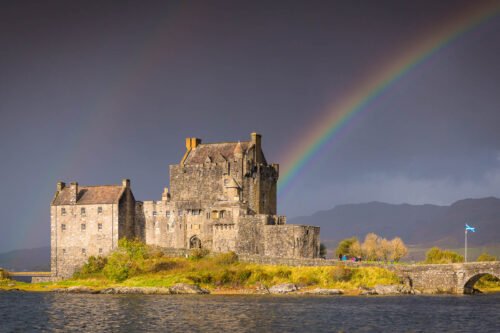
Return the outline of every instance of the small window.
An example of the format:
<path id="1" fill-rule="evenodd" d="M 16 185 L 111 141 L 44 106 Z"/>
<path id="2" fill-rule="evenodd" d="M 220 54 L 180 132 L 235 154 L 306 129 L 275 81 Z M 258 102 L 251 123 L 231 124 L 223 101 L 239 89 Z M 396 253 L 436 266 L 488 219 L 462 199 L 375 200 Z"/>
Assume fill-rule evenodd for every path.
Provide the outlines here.
<path id="1" fill-rule="evenodd" d="M 153 211 L 152 214 L 153 216 L 157 216 L 157 212 L 155 211 Z"/>
<path id="2" fill-rule="evenodd" d="M 166 211 L 166 217 L 170 217 L 170 211 Z"/>
<path id="3" fill-rule="evenodd" d="M 64 216 L 66 215 L 66 209 L 65 208 L 61 208 L 61 215 Z"/>
<path id="4" fill-rule="evenodd" d="M 81 230 L 84 231 L 86 230 L 86 224 L 81 224 Z"/>
<path id="5" fill-rule="evenodd" d="M 97 214 L 102 214 L 103 210 L 102 207 L 98 207 L 97 212 L 99 213 Z"/>
<path id="6" fill-rule="evenodd" d="M 103 250 L 102 248 L 99 248 L 99 254 L 102 254 Z"/>
<path id="7" fill-rule="evenodd" d="M 84 248 L 82 248 L 81 251 L 84 256 L 86 253 L 86 249 Z"/>
<path id="8" fill-rule="evenodd" d="M 66 249 L 63 248 L 62 251 L 63 254 L 66 254 Z"/>
<path id="9" fill-rule="evenodd" d="M 223 218 L 225 213 L 225 211 L 220 211 L 219 214 L 219 218 Z"/>
<path id="10" fill-rule="evenodd" d="M 102 230 L 102 223 L 98 223 L 98 229 L 99 231 Z"/>
<path id="11" fill-rule="evenodd" d="M 206 218 L 209 219 L 210 219 L 210 212 L 207 212 L 206 214 Z"/>
<path id="12" fill-rule="evenodd" d="M 166 225 L 167 229 L 168 231 L 169 229 L 169 224 Z"/>
<path id="13" fill-rule="evenodd" d="M 191 211 L 192 215 L 200 215 L 200 212 L 202 211 L 198 210 L 193 210 Z"/>
<path id="14" fill-rule="evenodd" d="M 178 212 L 178 216 L 182 216 L 182 210 L 179 210 Z"/>
<path id="15" fill-rule="evenodd" d="M 61 224 L 61 230 L 64 231 L 66 230 L 66 225 L 65 224 Z"/>
<path id="16" fill-rule="evenodd" d="M 86 216 L 86 209 L 85 208 L 81 208 L 81 216 Z"/>

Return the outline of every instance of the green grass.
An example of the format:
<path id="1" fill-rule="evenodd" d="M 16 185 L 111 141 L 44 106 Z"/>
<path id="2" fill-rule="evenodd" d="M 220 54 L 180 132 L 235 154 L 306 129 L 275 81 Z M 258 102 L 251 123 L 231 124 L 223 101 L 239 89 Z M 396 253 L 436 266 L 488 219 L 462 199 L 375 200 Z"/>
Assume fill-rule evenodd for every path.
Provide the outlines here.
<path id="1" fill-rule="evenodd" d="M 355 290 L 362 286 L 371 288 L 377 284 L 399 284 L 399 278 L 393 273 L 385 269 L 377 267 L 344 267 L 343 265 L 326 267 L 299 267 L 262 265 L 238 262 L 232 254 L 220 254 L 196 259 L 174 258 L 159 256 L 143 260 L 133 275 L 122 281 L 118 282 L 105 276 L 103 272 L 84 273 L 76 274 L 74 278 L 52 283 L 43 283 L 31 284 L 8 280 L 0 282 L 0 289 L 11 289 L 15 288 L 30 291 L 48 291 L 52 289 L 76 286 L 84 286 L 96 289 L 121 286 L 132 287 L 169 287 L 177 283 L 196 284 L 213 291 L 218 292 L 247 289 L 252 290 L 264 286 L 268 287 L 282 283 L 293 283 L 303 288 L 338 288 L 348 290 Z M 14 283 L 16 286 L 7 286 Z"/>

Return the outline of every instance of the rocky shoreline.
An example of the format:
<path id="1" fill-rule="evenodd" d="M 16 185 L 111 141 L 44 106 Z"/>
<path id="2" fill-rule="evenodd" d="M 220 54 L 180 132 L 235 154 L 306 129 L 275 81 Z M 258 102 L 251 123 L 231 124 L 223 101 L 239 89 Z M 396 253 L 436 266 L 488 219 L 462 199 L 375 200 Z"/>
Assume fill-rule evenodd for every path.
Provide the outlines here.
<path id="1" fill-rule="evenodd" d="M 152 295 L 203 295 L 207 294 L 228 295 L 263 295 L 267 294 L 272 295 L 293 295 L 312 296 L 316 295 L 331 296 L 341 295 L 360 296 L 383 295 L 414 295 L 422 293 L 403 285 L 377 285 L 372 288 L 360 288 L 356 290 L 345 291 L 341 289 L 318 288 L 312 289 L 304 289 L 292 283 L 285 283 L 272 286 L 273 287 L 260 286 L 254 289 L 222 290 L 217 290 L 211 291 L 192 284 L 179 283 L 169 287 L 115 287 L 100 289 L 95 289 L 84 286 L 75 286 L 64 288 L 49 289 L 45 292 L 68 294 L 129 294 Z M 11 289 L 6 289 L 6 291 L 24 291 L 16 287 Z"/>

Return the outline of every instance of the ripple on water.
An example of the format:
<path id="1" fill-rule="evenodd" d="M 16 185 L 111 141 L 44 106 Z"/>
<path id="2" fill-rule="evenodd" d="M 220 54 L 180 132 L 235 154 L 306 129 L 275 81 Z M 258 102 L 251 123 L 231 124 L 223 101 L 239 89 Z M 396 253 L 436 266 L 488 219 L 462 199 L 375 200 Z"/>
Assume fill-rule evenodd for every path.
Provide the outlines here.
<path id="1" fill-rule="evenodd" d="M 353 332 L 500 332 L 500 295 L 460 296 L 339 297 L 255 296 L 223 296 L 119 295 L 90 295 L 35 293 L 3 292 L 0 296 L 0 332 L 132 332 L 136 331 L 155 332 L 332 332 L 344 331 Z"/>

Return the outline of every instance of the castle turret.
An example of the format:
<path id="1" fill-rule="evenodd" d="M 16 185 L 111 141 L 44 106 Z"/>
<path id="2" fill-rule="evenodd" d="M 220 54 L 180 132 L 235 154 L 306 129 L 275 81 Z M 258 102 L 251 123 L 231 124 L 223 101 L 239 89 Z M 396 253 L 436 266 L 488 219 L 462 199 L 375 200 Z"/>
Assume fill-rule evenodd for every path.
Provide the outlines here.
<path id="1" fill-rule="evenodd" d="M 262 160 L 261 135 L 255 132 L 251 133 L 251 141 L 255 148 L 254 151 L 255 152 L 254 161 L 258 164 L 263 162 Z"/>

